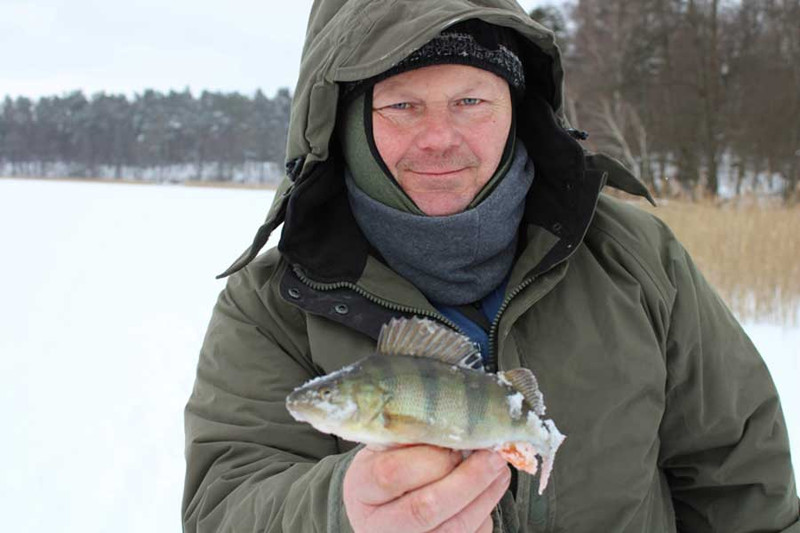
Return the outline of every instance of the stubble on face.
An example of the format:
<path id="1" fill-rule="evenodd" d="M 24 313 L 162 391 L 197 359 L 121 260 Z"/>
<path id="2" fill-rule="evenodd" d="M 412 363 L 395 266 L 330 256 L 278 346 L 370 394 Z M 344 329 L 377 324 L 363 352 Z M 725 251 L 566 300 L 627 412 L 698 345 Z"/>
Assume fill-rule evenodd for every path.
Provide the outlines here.
<path id="1" fill-rule="evenodd" d="M 463 211 L 494 174 L 506 145 L 511 123 L 511 104 L 509 86 L 503 79 L 489 72 L 470 66 L 448 64 L 426 67 L 400 74 L 375 85 L 373 99 L 373 132 L 375 144 L 384 162 L 401 187 L 425 214 L 432 216 L 450 215 Z"/>

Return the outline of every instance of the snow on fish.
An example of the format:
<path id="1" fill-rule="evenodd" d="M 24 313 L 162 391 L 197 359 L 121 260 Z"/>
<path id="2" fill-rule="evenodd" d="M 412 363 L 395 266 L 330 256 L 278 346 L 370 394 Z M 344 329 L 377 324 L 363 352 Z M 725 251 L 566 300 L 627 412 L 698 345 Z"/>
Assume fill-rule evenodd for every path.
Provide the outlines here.
<path id="1" fill-rule="evenodd" d="M 539 494 L 546 488 L 557 450 L 565 438 L 551 420 L 544 420 L 545 408 L 543 398 L 533 373 L 523 368 L 492 374 L 470 368 L 467 363 L 475 360 L 477 349 L 466 337 L 431 320 L 414 317 L 393 319 L 382 327 L 375 354 L 326 376 L 315 378 L 292 392 L 286 399 L 287 408 L 295 419 L 309 423 L 318 430 L 375 447 L 415 444 L 427 444 L 459 450 L 490 449 L 496 451 L 515 467 L 533 475 L 539 470 L 538 456 L 541 460 Z"/>

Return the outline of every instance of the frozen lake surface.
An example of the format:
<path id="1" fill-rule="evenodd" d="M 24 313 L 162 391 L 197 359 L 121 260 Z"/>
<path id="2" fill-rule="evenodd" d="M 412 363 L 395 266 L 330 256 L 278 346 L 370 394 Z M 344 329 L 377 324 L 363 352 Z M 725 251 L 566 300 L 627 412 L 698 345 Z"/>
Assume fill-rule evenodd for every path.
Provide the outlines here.
<path id="1" fill-rule="evenodd" d="M 180 502 L 184 468 L 182 411 L 193 382 L 197 355 L 214 301 L 225 282 L 213 279 L 245 248 L 266 213 L 273 195 L 272 191 L 111 184 L 6 180 L 0 180 L 0 240 L 3 252 L 0 268 L 4 296 L 0 308 L 0 372 L 6 382 L 0 391 L 0 412 L 7 428 L 0 449 L 5 460 L 0 488 L 5 530 L 25 532 L 180 532 Z M 795 463 L 800 459 L 800 394 L 796 385 L 800 372 L 800 329 L 766 324 L 746 324 L 746 328 L 768 364 L 781 395 L 792 440 Z"/>

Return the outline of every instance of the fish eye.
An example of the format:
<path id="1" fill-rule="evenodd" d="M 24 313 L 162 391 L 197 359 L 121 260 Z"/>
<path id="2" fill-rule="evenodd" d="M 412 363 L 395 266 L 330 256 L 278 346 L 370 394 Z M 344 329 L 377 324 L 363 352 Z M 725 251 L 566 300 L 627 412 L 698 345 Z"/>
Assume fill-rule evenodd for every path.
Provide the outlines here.
<path id="1" fill-rule="evenodd" d="M 324 388 L 320 390 L 320 393 L 324 400 L 325 399 L 329 399 L 331 395 L 332 391 L 328 388 Z"/>

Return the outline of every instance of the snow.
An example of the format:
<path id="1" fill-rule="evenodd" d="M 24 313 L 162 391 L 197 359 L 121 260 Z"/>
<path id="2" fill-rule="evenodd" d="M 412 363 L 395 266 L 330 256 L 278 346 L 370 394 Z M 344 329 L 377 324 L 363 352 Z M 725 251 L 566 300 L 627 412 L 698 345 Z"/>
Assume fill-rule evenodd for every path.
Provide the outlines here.
<path id="1" fill-rule="evenodd" d="M 180 532 L 180 506 L 184 469 L 183 446 L 183 408 L 192 388 L 198 352 L 213 304 L 225 281 L 213 279 L 246 247 L 272 201 L 271 191 L 0 179 L 0 240 L 3 252 L 0 271 L 3 287 L 0 311 L 0 374 L 6 377 L 0 392 L 0 414 L 5 423 L 0 451 L 5 459 L 0 484 L 6 531 L 115 532 Z M 800 328 L 753 323 L 745 327 L 764 356 L 781 394 L 797 465 L 800 454 L 800 395 L 795 385 L 800 368 Z"/>
<path id="2" fill-rule="evenodd" d="M 346 375 L 346 374 L 354 371 L 358 363 L 354 363 L 353 365 L 346 366 L 328 374 L 317 376 L 309 380 L 300 386 L 294 389 L 294 392 L 306 389 L 319 385 L 321 383 L 331 381 L 338 377 Z"/>
<path id="3" fill-rule="evenodd" d="M 509 412 L 510 416 L 514 419 L 520 418 L 522 411 L 522 406 L 524 398 L 521 393 L 517 392 L 517 393 L 507 396 L 506 398 L 509 405 Z"/>
<path id="4" fill-rule="evenodd" d="M 0 373 L 6 382 L 0 390 L 0 415 L 4 421 L 0 491 L 6 531 L 180 532 L 180 502 L 184 472 L 182 411 L 193 384 L 197 356 L 214 302 L 225 282 L 213 279 L 245 249 L 271 203 L 272 191 L 16 180 L 0 180 L 0 275 L 3 285 L 0 313 Z"/>
<path id="5" fill-rule="evenodd" d="M 789 433 L 796 480 L 800 481 L 800 390 L 797 385 L 800 378 L 800 323 L 791 328 L 772 324 L 757 323 L 745 324 L 746 331 L 766 362 L 781 398 L 781 402 Z M 797 490 L 800 494 L 800 485 Z"/>

